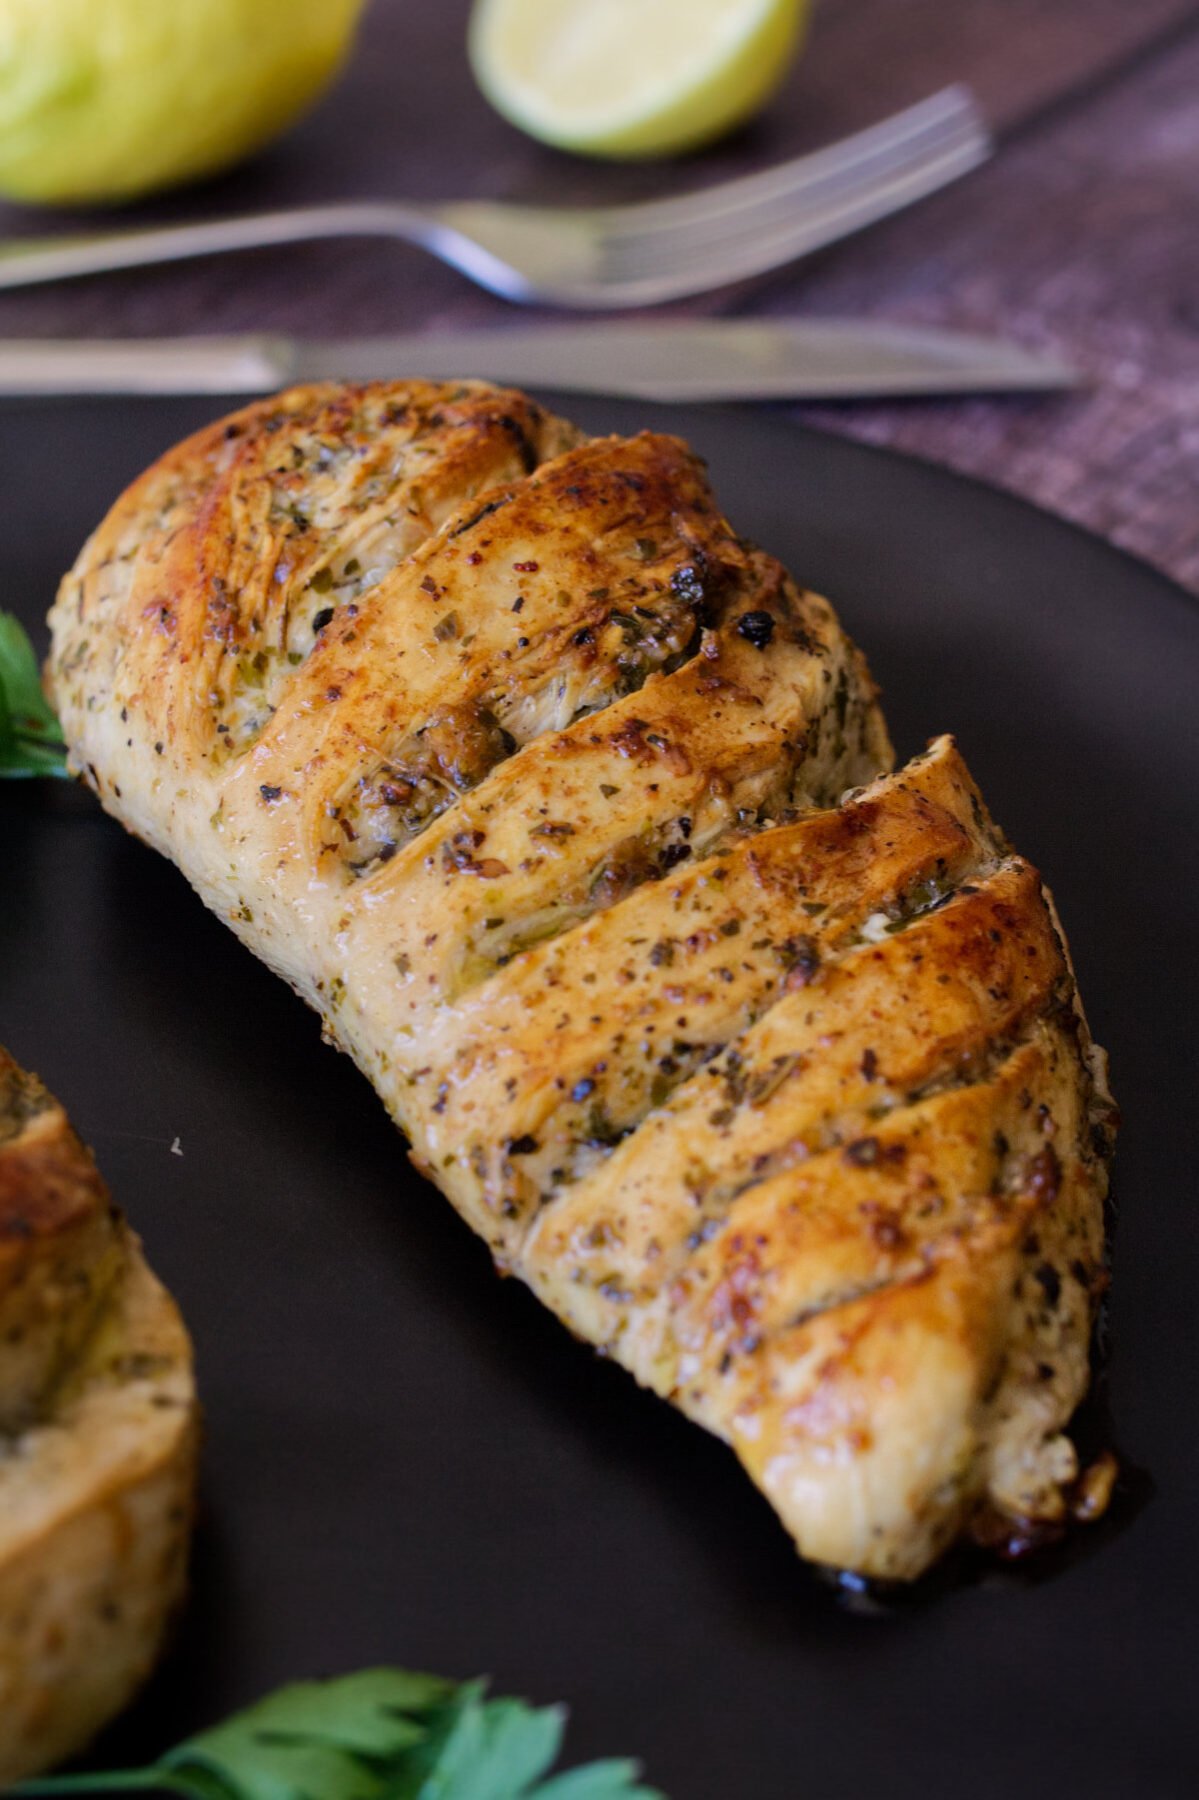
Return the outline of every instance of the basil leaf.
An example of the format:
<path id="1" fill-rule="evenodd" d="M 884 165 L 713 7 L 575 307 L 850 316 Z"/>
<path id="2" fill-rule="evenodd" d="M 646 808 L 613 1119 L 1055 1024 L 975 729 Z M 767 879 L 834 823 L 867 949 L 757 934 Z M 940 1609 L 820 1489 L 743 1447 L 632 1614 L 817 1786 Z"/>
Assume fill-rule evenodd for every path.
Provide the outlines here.
<path id="1" fill-rule="evenodd" d="M 11 615 L 0 611 L 0 777 L 21 777 L 37 775 L 68 775 L 59 724 L 42 691 L 36 656 L 22 625 Z"/>

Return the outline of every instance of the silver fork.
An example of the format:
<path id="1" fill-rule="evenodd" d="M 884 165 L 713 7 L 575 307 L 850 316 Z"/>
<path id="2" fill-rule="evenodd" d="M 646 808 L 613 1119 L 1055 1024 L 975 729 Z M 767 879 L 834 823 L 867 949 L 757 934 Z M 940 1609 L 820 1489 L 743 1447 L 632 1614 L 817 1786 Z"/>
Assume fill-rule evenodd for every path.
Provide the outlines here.
<path id="1" fill-rule="evenodd" d="M 974 167 L 990 154 L 991 140 L 970 90 L 957 85 L 814 154 L 677 198 L 624 206 L 563 209 L 468 201 L 426 204 L 379 200 L 299 208 L 181 226 L 48 239 L 18 239 L 0 246 L 0 289 L 115 269 L 321 238 L 392 236 L 421 246 L 490 290 L 514 301 L 607 309 L 654 304 L 710 290 L 782 265 L 847 235 L 921 198 Z"/>

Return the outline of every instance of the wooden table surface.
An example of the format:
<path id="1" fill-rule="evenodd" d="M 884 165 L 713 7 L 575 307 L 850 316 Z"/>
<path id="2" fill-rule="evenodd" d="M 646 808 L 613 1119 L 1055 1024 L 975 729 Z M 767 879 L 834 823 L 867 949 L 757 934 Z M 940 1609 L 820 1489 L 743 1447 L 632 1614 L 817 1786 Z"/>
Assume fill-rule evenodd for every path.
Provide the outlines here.
<path id="1" fill-rule="evenodd" d="M 1085 391 L 1061 397 L 982 399 L 794 409 L 821 427 L 900 447 L 1011 488 L 1101 533 L 1199 590 L 1199 2 L 1187 0 L 822 0 L 806 53 L 763 118 L 733 140 L 679 164 L 628 166 L 588 163 L 536 146 L 493 114 L 474 89 L 462 52 L 467 0 L 372 0 L 345 77 L 303 124 L 249 166 L 203 188 L 129 210 L 131 222 L 348 196 L 495 197 L 563 203 L 635 198 L 694 186 L 814 148 L 955 80 L 973 85 L 1000 137 L 994 161 L 938 196 L 804 263 L 688 304 L 688 313 L 869 315 L 994 333 L 1070 355 L 1092 381 Z M 316 335 L 450 328 L 519 318 L 514 310 L 413 249 L 370 241 L 261 252 L 0 295 L 0 335 L 134 335 L 273 327 Z M 74 228 L 90 219 L 0 207 L 0 235 Z"/>

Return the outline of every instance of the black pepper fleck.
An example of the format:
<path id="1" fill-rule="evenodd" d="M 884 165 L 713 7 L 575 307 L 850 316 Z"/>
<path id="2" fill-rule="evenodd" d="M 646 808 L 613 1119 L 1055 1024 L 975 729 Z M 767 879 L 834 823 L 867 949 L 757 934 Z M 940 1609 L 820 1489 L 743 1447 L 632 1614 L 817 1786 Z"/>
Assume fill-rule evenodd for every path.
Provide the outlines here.
<path id="1" fill-rule="evenodd" d="M 1061 1281 L 1057 1270 L 1050 1263 L 1043 1263 L 1034 1270 L 1035 1277 L 1044 1292 L 1047 1305 L 1051 1308 L 1056 1307 L 1061 1294 Z"/>
<path id="2" fill-rule="evenodd" d="M 846 1145 L 843 1154 L 844 1161 L 852 1166 L 859 1167 L 869 1167 L 875 1165 L 879 1159 L 880 1145 L 877 1137 L 868 1136 L 854 1140 Z"/>
<path id="3" fill-rule="evenodd" d="M 772 639 L 775 628 L 775 621 L 770 613 L 760 610 L 744 613 L 738 621 L 736 629 L 739 635 L 761 650 L 768 646 Z"/>

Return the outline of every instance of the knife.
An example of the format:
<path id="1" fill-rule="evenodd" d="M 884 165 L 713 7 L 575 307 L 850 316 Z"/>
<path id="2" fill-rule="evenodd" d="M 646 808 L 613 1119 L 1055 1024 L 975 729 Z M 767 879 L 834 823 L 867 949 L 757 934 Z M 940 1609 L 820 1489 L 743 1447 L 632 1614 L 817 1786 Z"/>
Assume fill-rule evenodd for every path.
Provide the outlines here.
<path id="1" fill-rule="evenodd" d="M 1079 384 L 1079 374 L 1059 359 L 984 337 L 870 320 L 812 319 L 793 321 L 688 321 L 499 329 L 317 342 L 266 334 L 151 339 L 0 341 L 0 395 L 262 393 L 305 380 L 480 377 L 543 388 L 679 402 L 763 399 L 852 399 L 1068 388 Z"/>

